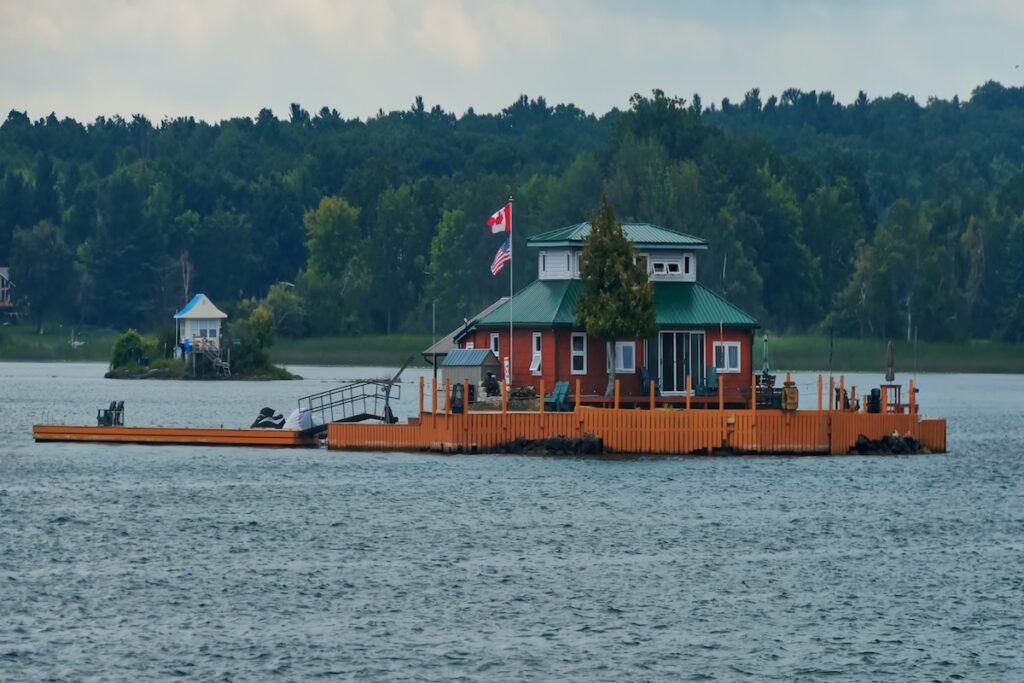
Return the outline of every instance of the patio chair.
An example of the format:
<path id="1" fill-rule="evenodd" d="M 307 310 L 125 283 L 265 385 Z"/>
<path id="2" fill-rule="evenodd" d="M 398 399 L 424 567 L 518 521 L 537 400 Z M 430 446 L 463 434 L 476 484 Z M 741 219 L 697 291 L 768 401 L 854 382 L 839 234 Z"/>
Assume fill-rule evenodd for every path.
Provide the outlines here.
<path id="1" fill-rule="evenodd" d="M 554 412 L 568 412 L 568 402 L 567 400 L 569 388 L 569 381 L 558 381 L 555 384 L 552 392 L 544 397 L 544 404 L 545 410 L 550 410 Z"/>

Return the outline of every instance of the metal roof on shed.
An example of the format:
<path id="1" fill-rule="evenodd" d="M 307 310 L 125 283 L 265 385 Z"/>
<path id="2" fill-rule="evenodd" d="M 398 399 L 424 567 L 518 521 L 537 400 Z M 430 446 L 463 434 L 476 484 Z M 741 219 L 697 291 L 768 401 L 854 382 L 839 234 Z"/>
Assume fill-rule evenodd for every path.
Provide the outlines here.
<path id="1" fill-rule="evenodd" d="M 708 244 L 706 240 L 695 236 L 647 223 L 621 223 L 625 235 L 635 246 L 645 248 L 671 248 L 706 249 Z M 589 234 L 591 227 L 587 221 L 539 234 L 528 238 L 528 246 L 568 246 L 574 244 L 581 244 Z"/>
<path id="2" fill-rule="evenodd" d="M 489 349 L 453 349 L 448 352 L 442 365 L 443 367 L 460 366 L 468 366 L 475 367 L 487 364 L 499 365 L 498 360 Z"/>
<path id="3" fill-rule="evenodd" d="M 659 327 L 678 327 L 682 326 L 703 327 L 722 325 L 730 327 L 759 327 L 756 319 L 699 284 L 690 282 L 654 282 L 655 321 Z M 558 326 L 575 326 L 575 310 L 582 288 L 581 280 L 537 280 L 516 294 L 511 301 L 513 324 L 537 327 Z M 509 323 L 509 303 L 505 302 L 475 322 L 474 327 L 507 327 Z"/>

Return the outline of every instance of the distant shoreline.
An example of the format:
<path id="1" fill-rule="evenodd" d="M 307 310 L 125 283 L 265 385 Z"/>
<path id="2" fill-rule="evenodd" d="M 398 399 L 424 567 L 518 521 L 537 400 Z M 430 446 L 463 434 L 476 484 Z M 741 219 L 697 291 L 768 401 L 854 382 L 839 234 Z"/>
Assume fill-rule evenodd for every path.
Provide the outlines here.
<path id="1" fill-rule="evenodd" d="M 270 351 L 271 362 L 280 365 L 360 366 L 367 367 L 399 367 L 412 355 L 411 367 L 428 367 L 421 354 L 432 342 L 431 335 L 369 335 L 361 337 L 313 337 L 301 339 L 278 338 Z M 913 344 L 894 339 L 896 372 L 985 373 L 1024 374 L 1024 346 L 991 341 L 945 342 L 918 342 L 916 352 Z M 117 333 L 111 330 L 88 330 L 82 333 L 83 345 L 71 349 L 68 332 L 60 330 L 38 336 L 19 325 L 15 336 L 10 334 L 11 327 L 0 328 L 0 361 L 71 362 L 107 362 Z M 769 336 L 769 359 L 772 372 L 786 370 L 820 372 L 828 371 L 829 341 L 828 336 Z M 832 369 L 837 372 L 883 372 L 885 362 L 886 340 L 835 338 L 832 345 Z M 762 366 L 762 344 L 759 332 L 755 337 L 753 367 L 758 372 Z"/>

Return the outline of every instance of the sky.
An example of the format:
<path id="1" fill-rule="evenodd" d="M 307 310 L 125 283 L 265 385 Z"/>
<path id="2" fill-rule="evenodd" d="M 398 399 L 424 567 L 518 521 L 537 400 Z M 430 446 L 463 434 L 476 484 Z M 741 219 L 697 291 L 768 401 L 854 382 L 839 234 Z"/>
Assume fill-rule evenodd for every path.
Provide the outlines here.
<path id="1" fill-rule="evenodd" d="M 34 119 L 53 113 L 88 121 L 100 116 L 142 114 L 154 120 L 187 115 L 212 121 L 237 116 L 254 116 L 266 106 L 283 119 L 293 101 L 314 112 L 327 105 L 349 118 L 410 107 L 416 96 L 454 113 L 500 111 L 522 94 L 545 97 L 550 104 L 572 103 L 594 114 L 628 106 L 630 95 L 658 89 L 687 99 L 699 92 L 705 106 L 724 97 L 738 101 L 749 88 L 760 87 L 763 99 L 791 87 L 832 91 L 841 102 L 849 102 L 863 89 L 871 98 L 901 92 L 919 98 L 969 96 L 972 89 L 990 79 L 1019 86 L 1024 79 L 1024 0 L 872 0 L 686 1 L 541 0 L 0 0 L 0 111 L 25 110 Z"/>

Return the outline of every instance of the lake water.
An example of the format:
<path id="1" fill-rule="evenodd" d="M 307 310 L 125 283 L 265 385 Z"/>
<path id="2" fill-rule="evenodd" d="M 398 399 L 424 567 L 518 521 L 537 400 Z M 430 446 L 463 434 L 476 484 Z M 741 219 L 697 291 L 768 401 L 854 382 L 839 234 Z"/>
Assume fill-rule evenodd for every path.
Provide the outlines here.
<path id="1" fill-rule="evenodd" d="M 914 457 L 577 459 L 500 456 L 451 456 L 31 443 L 30 427 L 39 420 L 89 424 L 100 406 L 124 399 L 127 424 L 248 425 L 262 405 L 290 410 L 296 398 L 350 379 L 381 376 L 384 371 L 364 368 L 291 368 L 308 378 L 300 383 L 103 381 L 101 364 L 0 364 L 0 680 L 149 680 L 187 676 L 202 680 L 302 679 L 320 677 L 367 680 L 989 680 L 1024 681 L 1024 377 L 920 375 L 923 412 L 948 417 L 950 454 Z M 397 412 L 406 416 L 418 399 L 410 381 Z M 879 377 L 849 377 L 862 388 Z M 815 378 L 799 376 L 806 393 Z"/>

